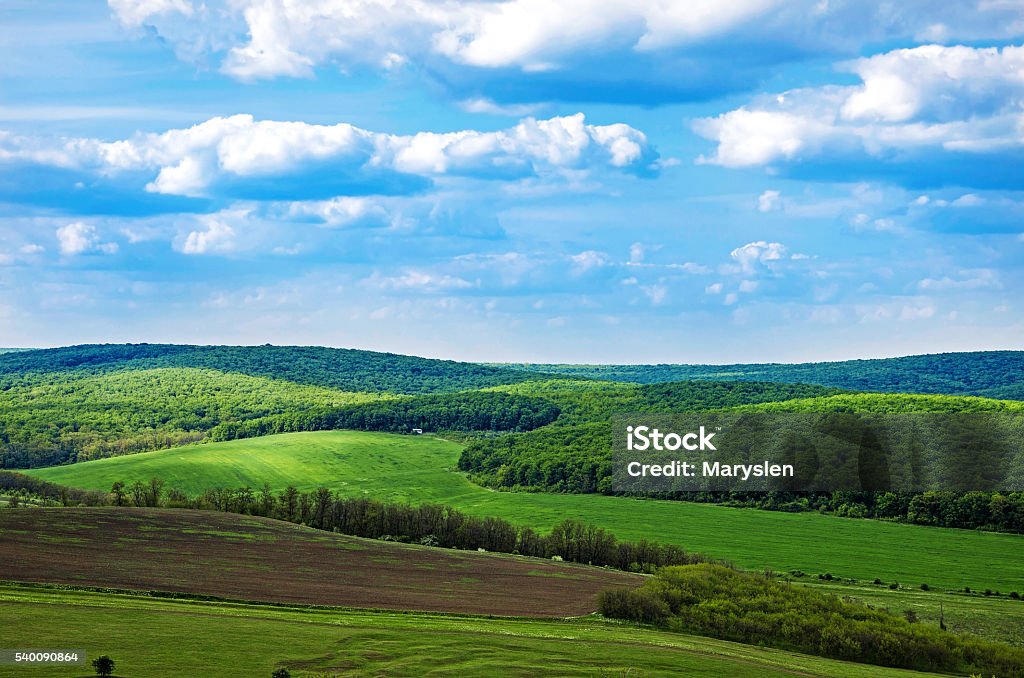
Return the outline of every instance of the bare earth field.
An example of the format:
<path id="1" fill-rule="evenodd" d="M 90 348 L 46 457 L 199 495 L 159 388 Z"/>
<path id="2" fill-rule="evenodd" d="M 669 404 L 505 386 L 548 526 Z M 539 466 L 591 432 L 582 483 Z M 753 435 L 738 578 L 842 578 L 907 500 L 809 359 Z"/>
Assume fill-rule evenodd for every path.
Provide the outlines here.
<path id="1" fill-rule="evenodd" d="M 185 593 L 264 602 L 514 616 L 561 617 L 587 614 L 595 610 L 597 593 L 608 587 L 640 585 L 642 577 L 578 565 L 514 556 L 448 550 L 342 536 L 263 518 L 199 511 L 121 508 L 25 509 L 0 511 L 0 580 Z"/>

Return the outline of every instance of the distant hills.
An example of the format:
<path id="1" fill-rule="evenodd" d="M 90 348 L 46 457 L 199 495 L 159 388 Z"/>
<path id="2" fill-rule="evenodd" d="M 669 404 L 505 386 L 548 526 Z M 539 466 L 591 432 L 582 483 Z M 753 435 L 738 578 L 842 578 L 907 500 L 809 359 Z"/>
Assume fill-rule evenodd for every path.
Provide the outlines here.
<path id="1" fill-rule="evenodd" d="M 538 468 L 555 458 L 568 462 L 596 459 L 594 432 L 604 430 L 612 412 L 688 411 L 746 406 L 829 410 L 834 407 L 867 411 L 1001 410 L 1019 403 L 975 402 L 950 396 L 973 395 L 1024 402 L 1024 352 L 982 352 L 790 365 L 497 365 L 459 362 L 349 349 L 285 346 L 204 346 L 161 344 L 108 344 L 0 353 L 0 468 L 38 467 L 175 446 L 206 439 L 221 440 L 286 432 L 337 429 L 402 432 L 417 428 L 482 434 L 537 431 L 525 437 L 478 442 L 483 467 L 514 451 L 524 464 L 535 447 Z M 593 463 L 580 487 L 593 487 L 601 475 Z M 567 440 L 565 430 L 546 430 L 550 427 L 584 426 Z M 463 468 L 480 474 L 483 469 L 473 464 Z"/>
<path id="2" fill-rule="evenodd" d="M 0 387 L 28 376 L 59 372 L 79 375 L 96 375 L 125 370 L 145 370 L 159 368 L 201 368 L 290 381 L 301 384 L 329 387 L 346 391 L 415 394 L 450 392 L 519 382 L 534 379 L 537 375 L 514 369 L 369 351 L 308 346 L 207 346 L 160 344 L 95 344 L 0 354 Z"/>
<path id="3" fill-rule="evenodd" d="M 944 353 L 892 358 L 792 364 L 675 365 L 671 364 L 645 365 L 500 364 L 500 366 L 571 377 L 599 379 L 647 384 L 691 380 L 776 382 L 812 384 L 848 389 L 868 391 L 958 395 L 974 395 L 1005 399 L 1024 399 L 1024 351 L 985 351 L 979 352 Z"/>
<path id="4" fill-rule="evenodd" d="M 163 344 L 93 344 L 51 349 L 0 349 L 0 386 L 29 376 L 56 372 L 97 375 L 126 370 L 144 370 L 158 368 L 202 368 L 277 379 L 349 391 L 412 394 L 441 393 L 484 388 L 554 377 L 650 384 L 683 381 L 750 381 L 816 385 L 863 391 L 981 396 L 1008 399 L 1024 399 L 1024 351 L 997 351 L 946 353 L 879 359 L 789 364 L 776 363 L 715 365 L 679 364 L 619 365 L 467 363 L 369 351 L 308 346 L 206 346 Z"/>

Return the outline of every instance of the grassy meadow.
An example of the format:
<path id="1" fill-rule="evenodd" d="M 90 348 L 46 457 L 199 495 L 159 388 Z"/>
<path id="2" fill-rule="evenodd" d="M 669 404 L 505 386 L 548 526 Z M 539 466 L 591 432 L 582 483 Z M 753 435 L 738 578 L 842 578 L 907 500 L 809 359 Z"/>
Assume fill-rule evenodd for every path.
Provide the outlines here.
<path id="1" fill-rule="evenodd" d="M 267 676 L 278 666 L 286 666 L 294 676 L 327 674 L 410 676 L 437 675 L 624 675 L 759 678 L 794 676 L 850 678 L 921 676 L 926 674 L 844 662 L 699 637 L 650 630 L 589 617 L 571 620 L 516 620 L 475 617 L 249 605 L 237 603 L 155 599 L 107 593 L 0 584 L 0 624 L 4 629 L 4 644 L 10 647 L 87 647 L 92 656 L 108 653 L 117 663 L 116 675 L 208 675 L 212 666 L 220 678 Z M 0 667 L 0 676 L 80 676 L 89 673 L 86 667 L 31 669 Z"/>

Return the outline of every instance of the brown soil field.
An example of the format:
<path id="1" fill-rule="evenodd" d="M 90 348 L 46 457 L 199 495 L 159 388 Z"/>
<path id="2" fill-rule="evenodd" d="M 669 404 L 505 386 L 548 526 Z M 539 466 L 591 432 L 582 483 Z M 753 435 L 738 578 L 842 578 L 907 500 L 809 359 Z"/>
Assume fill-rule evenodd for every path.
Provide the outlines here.
<path id="1" fill-rule="evenodd" d="M 640 585 L 643 577 L 615 571 L 525 557 L 432 548 L 344 536 L 263 518 L 202 511 L 118 508 L 26 508 L 0 511 L 0 580 L 197 594 L 252 601 L 512 616 L 564 617 L 594 612 L 598 593 L 608 587 Z"/>

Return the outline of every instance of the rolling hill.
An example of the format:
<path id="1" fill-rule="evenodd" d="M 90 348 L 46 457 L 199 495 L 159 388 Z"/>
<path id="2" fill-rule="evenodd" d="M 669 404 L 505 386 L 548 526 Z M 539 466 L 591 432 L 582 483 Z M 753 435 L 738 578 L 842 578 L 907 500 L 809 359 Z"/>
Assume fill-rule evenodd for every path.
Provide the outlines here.
<path id="1" fill-rule="evenodd" d="M 259 517 L 189 510 L 92 508 L 5 511 L 0 514 L 0 530 L 4 535 L 3 578 L 17 581 L 178 593 L 276 603 L 539 617 L 562 617 L 589 614 L 596 609 L 596 596 L 603 588 L 640 585 L 642 577 L 614 571 L 532 558 L 434 548 L 338 535 Z M 52 553 L 59 544 L 60 558 Z"/>
<path id="2" fill-rule="evenodd" d="M 591 494 L 517 493 L 491 491 L 474 484 L 454 470 L 462 448 L 459 444 L 431 437 L 342 431 L 288 434 L 185 447 L 30 471 L 30 475 L 60 484 L 107 491 L 115 481 L 147 480 L 156 476 L 192 495 L 213 487 L 259 487 L 266 481 L 277 491 L 290 484 L 307 491 L 322 485 L 349 496 L 367 496 L 383 501 L 446 504 L 477 516 L 495 516 L 546 532 L 568 515 L 601 526 L 622 539 L 645 539 L 677 544 L 687 549 L 726 559 L 748 569 L 823 573 L 869 581 L 877 579 L 956 590 L 966 586 L 979 590 L 1024 591 L 1024 574 L 1019 565 L 1024 536 L 962 530 L 948 530 L 896 523 L 841 518 L 813 513 L 780 513 L 680 502 L 634 499 Z"/>
<path id="3" fill-rule="evenodd" d="M 592 618 L 573 620 L 529 620 L 305 608 L 152 598 L 94 592 L 61 590 L 0 584 L 0 619 L 6 643 L 19 647 L 59 647 L 73 637 L 79 645 L 116 658 L 118 674 L 135 676 L 210 675 L 212 667 L 220 678 L 268 677 L 276 667 L 286 667 L 295 675 L 377 675 L 400 676 L 453 675 L 671 676 L 757 678 L 902 678 L 920 678 L 929 674 L 858 664 L 688 635 L 658 631 Z M 85 674 L 81 666 L 47 670 L 45 675 L 75 677 Z"/>

